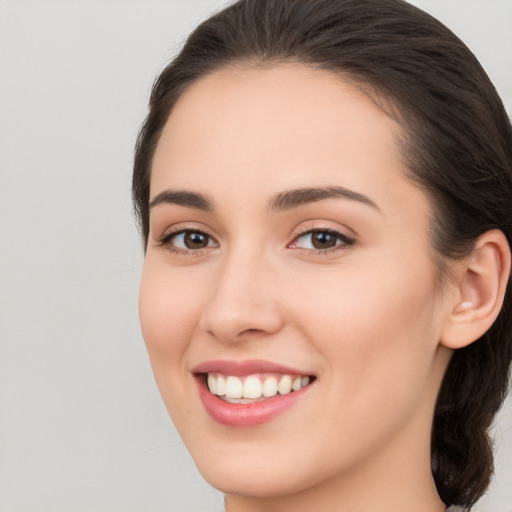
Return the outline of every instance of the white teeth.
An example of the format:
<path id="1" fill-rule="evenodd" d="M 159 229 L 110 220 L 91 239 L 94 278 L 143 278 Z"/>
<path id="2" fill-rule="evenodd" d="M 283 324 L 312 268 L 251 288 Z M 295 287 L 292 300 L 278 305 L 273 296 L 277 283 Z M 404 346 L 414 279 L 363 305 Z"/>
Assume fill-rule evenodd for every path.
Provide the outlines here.
<path id="1" fill-rule="evenodd" d="M 226 382 L 226 390 L 225 394 L 227 398 L 241 398 L 243 394 L 243 387 L 242 382 L 239 377 L 233 376 L 228 376 Z"/>
<path id="2" fill-rule="evenodd" d="M 260 380 L 257 376 L 250 376 L 245 379 L 243 386 L 243 397 L 246 398 L 253 398 L 251 399 L 261 398 L 262 394 L 262 384 Z"/>
<path id="3" fill-rule="evenodd" d="M 291 392 L 292 388 L 292 379 L 289 375 L 285 375 L 279 380 L 278 390 L 281 395 L 287 394 Z"/>
<path id="4" fill-rule="evenodd" d="M 211 374 L 209 374 L 207 379 L 208 387 L 211 393 L 214 394 L 218 394 L 217 391 L 217 379 Z"/>
<path id="5" fill-rule="evenodd" d="M 274 377 L 270 377 L 264 380 L 262 393 L 263 392 L 263 397 L 271 397 L 276 395 L 278 390 L 278 388 L 277 379 Z"/>
<path id="6" fill-rule="evenodd" d="M 215 391 L 212 391 L 212 393 L 222 396 L 226 394 L 226 381 L 224 377 L 220 375 L 219 375 L 216 380 L 216 387 Z"/>
<path id="7" fill-rule="evenodd" d="M 209 373 L 207 376 L 207 384 L 211 393 L 222 397 L 226 400 L 235 403 L 250 403 L 251 400 L 263 400 L 274 396 L 278 394 L 284 395 L 293 391 L 297 391 L 309 384 L 310 378 L 306 376 L 293 376 L 285 374 L 280 377 L 278 376 L 250 375 L 245 377 L 231 376 L 225 376 L 221 374 Z"/>

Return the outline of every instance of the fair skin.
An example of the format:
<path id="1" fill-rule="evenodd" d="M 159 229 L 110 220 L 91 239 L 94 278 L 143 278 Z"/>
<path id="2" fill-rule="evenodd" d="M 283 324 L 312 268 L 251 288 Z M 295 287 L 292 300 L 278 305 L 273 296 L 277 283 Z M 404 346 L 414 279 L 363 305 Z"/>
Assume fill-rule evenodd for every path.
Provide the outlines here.
<path id="1" fill-rule="evenodd" d="M 254 69 L 235 68 L 215 73 L 197 82 L 180 97 L 170 116 L 156 150 L 152 168 L 151 199 L 150 232 L 140 291 L 141 325 L 158 386 L 171 417 L 205 479 L 226 493 L 226 507 L 229 512 L 290 511 L 384 512 L 393 511 L 442 512 L 444 508 L 433 483 L 430 466 L 430 427 L 437 393 L 453 349 L 466 344 L 496 316 L 493 309 L 477 330 L 469 307 L 496 293 L 468 274 L 469 264 L 455 266 L 446 286 L 441 291 L 428 232 L 431 215 L 428 197 L 407 179 L 397 140 L 401 128 L 360 91 L 328 73 L 296 64 Z M 206 375 L 196 373 L 199 366 L 218 360 L 237 363 L 258 360 L 286 366 L 311 380 L 291 406 L 259 424 L 227 425 L 209 413 L 197 389 L 206 390 Z M 487 270 L 498 254 L 506 254 L 500 234 L 494 233 L 494 241 L 481 241 Z M 332 193 L 298 202 L 297 193 L 288 195 L 289 203 L 277 200 L 287 191 L 318 188 Z M 462 336 L 457 325 L 471 325 L 472 332 Z M 195 194 L 185 201 L 175 191 Z M 213 395 L 214 404 L 226 405 Z"/>

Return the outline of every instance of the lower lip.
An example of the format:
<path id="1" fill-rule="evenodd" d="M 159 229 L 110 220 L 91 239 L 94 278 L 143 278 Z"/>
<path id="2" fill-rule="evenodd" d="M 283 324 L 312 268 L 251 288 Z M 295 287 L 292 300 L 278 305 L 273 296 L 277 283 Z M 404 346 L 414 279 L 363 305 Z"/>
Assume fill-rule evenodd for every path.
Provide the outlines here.
<path id="1" fill-rule="evenodd" d="M 248 404 L 235 404 L 227 402 L 212 394 L 207 388 L 202 379 L 198 379 L 199 394 L 202 402 L 207 412 L 213 420 L 223 425 L 233 427 L 250 427 L 260 425 L 270 421 L 293 406 L 303 395 L 309 388 L 311 384 L 297 391 L 291 392 L 285 395 L 277 395 L 262 401 Z"/>

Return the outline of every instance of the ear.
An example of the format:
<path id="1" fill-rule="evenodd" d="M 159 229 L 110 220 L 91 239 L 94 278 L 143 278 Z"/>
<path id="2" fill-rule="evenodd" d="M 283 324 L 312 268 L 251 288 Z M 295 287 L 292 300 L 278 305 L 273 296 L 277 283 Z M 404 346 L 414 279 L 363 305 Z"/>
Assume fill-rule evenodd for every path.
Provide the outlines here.
<path id="1" fill-rule="evenodd" d="M 468 256 L 457 263 L 454 272 L 454 282 L 449 294 L 447 315 L 441 334 L 441 344 L 452 349 L 460 348 L 468 345 L 480 338 L 491 326 L 496 319 L 502 307 L 506 289 L 510 277 L 511 267 L 511 251 L 505 236 L 500 230 L 492 230 L 483 234 L 478 240 L 474 248 Z"/>

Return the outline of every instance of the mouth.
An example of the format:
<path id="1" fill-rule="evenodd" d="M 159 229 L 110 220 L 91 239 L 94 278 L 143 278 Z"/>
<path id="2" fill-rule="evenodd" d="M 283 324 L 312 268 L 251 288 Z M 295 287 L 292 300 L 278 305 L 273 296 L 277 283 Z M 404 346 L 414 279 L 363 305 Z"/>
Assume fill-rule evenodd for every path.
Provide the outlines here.
<path id="1" fill-rule="evenodd" d="M 314 380 L 314 376 L 273 373 L 261 373 L 244 376 L 228 375 L 216 372 L 212 372 L 201 375 L 210 393 L 217 396 L 222 400 L 230 403 L 239 404 L 246 404 L 264 401 L 277 396 L 287 395 L 287 394 L 298 391 L 307 386 Z"/>
<path id="2" fill-rule="evenodd" d="M 199 395 L 205 409 L 212 419 L 225 426 L 238 427 L 256 426 L 267 422 L 286 411 L 299 401 L 300 397 L 304 396 L 313 385 L 316 379 L 314 375 L 264 361 L 249 361 L 240 363 L 229 361 L 213 361 L 201 365 L 193 371 L 198 387 Z"/>

